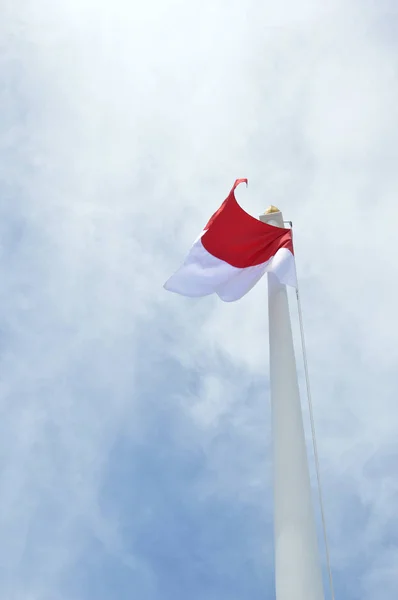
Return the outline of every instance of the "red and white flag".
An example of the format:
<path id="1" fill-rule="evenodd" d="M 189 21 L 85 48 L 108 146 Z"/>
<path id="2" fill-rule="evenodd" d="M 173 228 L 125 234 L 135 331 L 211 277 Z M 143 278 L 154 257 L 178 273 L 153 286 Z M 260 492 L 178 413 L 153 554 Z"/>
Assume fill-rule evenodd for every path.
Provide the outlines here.
<path id="1" fill-rule="evenodd" d="M 247 183 L 247 179 L 237 179 L 228 196 L 216 213 L 211 217 L 203 231 L 192 247 L 182 266 L 164 285 L 165 289 L 188 297 L 199 297 L 216 293 L 223 301 L 230 302 L 240 299 L 253 287 L 266 272 L 273 272 L 281 283 L 295 287 L 297 286 L 296 273 L 291 230 L 273 226 L 256 219 L 243 210 L 236 200 L 234 191 L 241 182 Z"/>

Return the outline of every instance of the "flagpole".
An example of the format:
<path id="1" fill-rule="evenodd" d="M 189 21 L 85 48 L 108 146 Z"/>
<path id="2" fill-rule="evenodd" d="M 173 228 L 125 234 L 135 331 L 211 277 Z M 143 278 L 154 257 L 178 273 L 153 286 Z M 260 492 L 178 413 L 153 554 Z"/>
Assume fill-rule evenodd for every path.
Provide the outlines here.
<path id="1" fill-rule="evenodd" d="M 276 600 L 324 600 L 322 577 L 313 505 L 297 374 L 286 285 L 281 285 L 275 275 L 269 273 L 268 280 L 269 336 L 273 448 L 274 468 L 274 515 Z M 260 220 L 274 226 L 284 227 L 281 211 L 271 206 L 265 214 L 260 216 Z"/>

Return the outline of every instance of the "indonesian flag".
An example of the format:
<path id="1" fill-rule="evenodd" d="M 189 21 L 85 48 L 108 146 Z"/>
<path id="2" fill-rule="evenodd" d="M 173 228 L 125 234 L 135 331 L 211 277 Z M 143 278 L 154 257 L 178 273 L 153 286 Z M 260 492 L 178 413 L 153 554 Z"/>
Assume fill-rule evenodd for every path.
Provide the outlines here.
<path id="1" fill-rule="evenodd" d="M 165 289 L 188 297 L 201 297 L 215 293 L 225 302 L 236 301 L 245 295 L 260 279 L 267 272 L 273 272 L 281 283 L 297 287 L 295 264 L 291 230 L 273 226 L 256 219 L 242 209 L 235 198 L 235 189 L 241 183 L 247 183 L 247 179 L 237 179 L 228 196 L 216 213 L 211 217 L 203 231 L 192 247 L 182 266 L 164 285 Z"/>

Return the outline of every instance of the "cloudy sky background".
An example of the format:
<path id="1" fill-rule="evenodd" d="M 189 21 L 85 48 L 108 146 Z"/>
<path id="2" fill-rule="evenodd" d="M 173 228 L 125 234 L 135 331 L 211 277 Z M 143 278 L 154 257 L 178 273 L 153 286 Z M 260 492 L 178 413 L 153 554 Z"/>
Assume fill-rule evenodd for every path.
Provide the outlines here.
<path id="1" fill-rule="evenodd" d="M 293 221 L 336 592 L 338 600 L 394 600 L 398 586 L 398 438 L 398 353 L 396 235 L 398 172 L 398 6 L 395 0 L 309 0 L 272 2 L 261 0 L 148 0 L 144 4 L 122 0 L 2 0 L 0 11 L 0 593 L 1 600 L 227 600 L 271 598 L 273 594 L 272 515 L 266 280 L 241 301 L 228 306 L 213 298 L 192 301 L 163 292 L 162 285 L 237 177 L 249 177 L 249 189 L 241 188 L 236 195 L 244 208 L 255 216 L 274 203 Z M 294 332 L 297 340 L 297 314 L 293 295 L 291 304 Z"/>

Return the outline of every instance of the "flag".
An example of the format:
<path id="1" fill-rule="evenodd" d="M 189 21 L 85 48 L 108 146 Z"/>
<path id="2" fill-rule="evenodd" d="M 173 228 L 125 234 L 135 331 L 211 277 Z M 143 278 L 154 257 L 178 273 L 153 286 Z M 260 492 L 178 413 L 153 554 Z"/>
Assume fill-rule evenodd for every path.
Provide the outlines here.
<path id="1" fill-rule="evenodd" d="M 215 293 L 225 302 L 235 301 L 246 295 L 267 271 L 274 273 L 282 284 L 296 287 L 296 273 L 291 230 L 270 225 L 255 218 L 242 209 L 235 198 L 235 189 L 241 183 L 247 183 L 247 179 L 237 179 L 227 198 L 211 218 L 189 252 L 184 262 L 177 272 L 172 275 L 164 285 L 166 290 L 190 297 L 200 297 Z"/>

